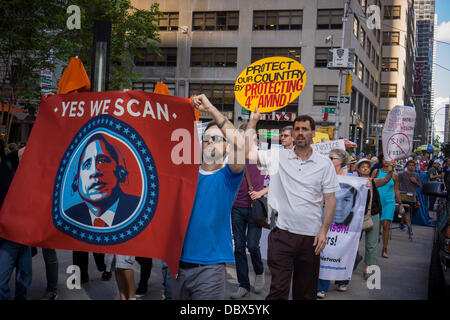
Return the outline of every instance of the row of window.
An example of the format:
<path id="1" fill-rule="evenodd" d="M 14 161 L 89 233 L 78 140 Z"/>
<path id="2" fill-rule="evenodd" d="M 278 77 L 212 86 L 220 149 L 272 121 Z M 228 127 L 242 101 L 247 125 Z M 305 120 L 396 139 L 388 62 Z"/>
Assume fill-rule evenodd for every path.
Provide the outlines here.
<path id="1" fill-rule="evenodd" d="M 237 63 L 237 48 L 196 48 L 194 46 L 191 50 L 191 67 L 236 67 Z M 177 48 L 171 48 L 165 47 L 161 49 L 161 55 L 150 53 L 147 52 L 145 48 L 140 49 L 139 55 L 135 57 L 135 62 L 136 66 L 166 67 L 175 66 L 177 65 Z M 267 57 L 278 56 L 288 57 L 301 62 L 301 48 L 299 47 L 294 48 L 286 47 L 269 47 L 267 48 L 252 48 L 252 54 L 251 58 L 253 62 Z"/>
<path id="2" fill-rule="evenodd" d="M 216 107 L 221 111 L 227 112 L 234 111 L 235 96 L 234 93 L 234 84 L 229 84 L 219 83 L 215 84 L 201 83 L 191 83 L 189 86 L 189 96 L 201 94 L 205 94 Z M 330 96 L 337 96 L 338 88 L 336 85 L 313 85 L 313 105 L 330 106 L 336 105 L 336 102 L 329 102 L 328 100 Z M 151 82 L 137 82 L 133 83 L 133 90 L 139 90 L 153 92 L 155 85 Z M 281 110 L 281 111 L 298 113 L 298 98 L 292 102 Z M 174 87 L 169 84 L 170 89 Z M 171 94 L 176 94 L 172 91 L 171 89 Z"/>
<path id="3" fill-rule="evenodd" d="M 376 53 L 375 48 L 372 43 L 363 27 L 362 23 L 354 16 L 353 32 L 354 36 L 358 39 L 362 48 L 366 53 L 369 59 L 375 66 L 378 71 L 379 67 L 379 55 Z M 374 29 L 374 33 L 377 40 L 378 41 L 380 35 L 380 31 Z"/>
<path id="4" fill-rule="evenodd" d="M 378 91 L 378 83 L 370 72 L 369 70 L 357 56 L 356 54 L 355 56 L 353 72 L 368 89 L 376 96 Z M 377 59 L 377 66 L 379 62 Z"/>
<path id="5" fill-rule="evenodd" d="M 303 21 L 303 10 L 265 10 L 263 11 L 253 11 L 253 30 L 298 30 L 302 29 Z M 192 30 L 197 31 L 231 31 L 238 30 L 239 26 L 239 11 L 209 11 L 207 12 L 193 12 L 192 17 Z M 341 29 L 342 25 L 343 9 L 317 9 L 317 29 Z M 179 12 L 164 12 L 162 17 L 158 17 L 157 24 L 161 31 L 174 31 L 178 30 L 179 20 Z"/>

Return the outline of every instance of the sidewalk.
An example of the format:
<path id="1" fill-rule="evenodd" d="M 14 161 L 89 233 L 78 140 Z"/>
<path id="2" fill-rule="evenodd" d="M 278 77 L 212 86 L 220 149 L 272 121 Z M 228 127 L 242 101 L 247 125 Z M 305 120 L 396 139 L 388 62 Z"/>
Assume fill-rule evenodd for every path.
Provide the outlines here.
<path id="1" fill-rule="evenodd" d="M 339 292 L 335 290 L 336 286 L 332 283 L 325 300 L 348 300 L 359 299 L 366 300 L 427 299 L 428 271 L 431 254 L 433 233 L 433 228 L 413 225 L 414 236 L 412 242 L 408 238 L 407 233 L 394 228 L 388 248 L 389 259 L 379 258 L 379 265 L 381 269 L 381 290 L 369 290 L 362 276 L 364 265 L 363 260 L 354 273 L 347 292 Z M 92 254 L 89 257 L 89 269 L 90 281 L 82 286 L 80 290 L 69 290 L 66 285 L 69 274 L 65 274 L 67 267 L 72 264 L 72 251 L 57 250 L 59 262 L 59 300 L 118 300 L 119 298 L 115 277 L 106 282 L 101 280 L 101 273 L 97 271 Z M 40 248 L 38 254 L 33 259 L 33 281 L 28 293 L 28 300 L 38 299 L 44 293 L 46 286 L 45 266 Z M 161 261 L 154 259 L 148 294 L 141 299 L 148 300 L 161 300 L 163 296 L 163 279 L 161 271 Z M 229 299 L 231 293 L 236 290 L 238 284 L 234 264 L 228 264 L 226 268 L 227 272 L 226 299 Z M 243 300 L 264 300 L 268 293 L 270 284 L 270 273 L 264 260 L 266 280 L 265 290 L 259 294 L 252 292 Z M 249 257 L 250 283 L 253 284 L 255 275 Z M 134 266 L 135 272 L 135 282 L 138 283 L 140 268 L 137 261 Z M 364 238 L 360 243 L 360 253 L 364 255 Z M 12 280 L 11 288 L 14 292 L 14 285 Z"/>

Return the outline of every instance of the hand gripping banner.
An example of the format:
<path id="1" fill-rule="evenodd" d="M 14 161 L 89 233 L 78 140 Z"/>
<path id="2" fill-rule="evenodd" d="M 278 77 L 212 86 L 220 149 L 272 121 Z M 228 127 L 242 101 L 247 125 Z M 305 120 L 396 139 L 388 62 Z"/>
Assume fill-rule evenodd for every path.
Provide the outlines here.
<path id="1" fill-rule="evenodd" d="M 50 96 L 42 99 L 38 116 L 22 159 L 0 212 L 0 237 L 30 246 L 156 258 L 166 261 L 174 275 L 177 270 L 185 233 L 194 199 L 198 175 L 198 161 L 186 158 L 186 154 L 193 154 L 192 150 L 200 150 L 197 134 L 194 128 L 194 113 L 189 99 L 136 91 L 77 93 Z M 185 133 L 183 143 L 189 150 L 185 150 L 184 161 L 173 161 L 173 149 L 179 149 L 178 139 L 173 139 L 173 133 L 181 130 Z"/>

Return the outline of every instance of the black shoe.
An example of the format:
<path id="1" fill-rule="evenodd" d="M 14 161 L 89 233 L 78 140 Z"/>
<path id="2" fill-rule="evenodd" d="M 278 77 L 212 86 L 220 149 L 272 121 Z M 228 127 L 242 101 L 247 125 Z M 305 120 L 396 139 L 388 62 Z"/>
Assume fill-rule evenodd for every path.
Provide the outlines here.
<path id="1" fill-rule="evenodd" d="M 46 291 L 46 293 L 39 299 L 42 300 L 56 300 L 58 296 L 57 291 Z"/>
<path id="2" fill-rule="evenodd" d="M 81 279 L 81 284 L 89 282 L 89 276 L 85 275 L 87 276 L 83 276 L 82 274 Z"/>
<path id="3" fill-rule="evenodd" d="M 108 281 L 110 280 L 112 276 L 112 272 L 110 272 L 104 271 L 101 278 L 104 281 Z"/>
<path id="4" fill-rule="evenodd" d="M 354 265 L 353 271 L 355 271 L 359 263 L 362 261 L 363 257 L 357 253 L 357 254 Z"/>
<path id="5" fill-rule="evenodd" d="M 143 297 L 147 292 L 147 288 L 142 286 L 138 286 L 137 290 L 136 291 L 136 297 L 139 298 Z"/>

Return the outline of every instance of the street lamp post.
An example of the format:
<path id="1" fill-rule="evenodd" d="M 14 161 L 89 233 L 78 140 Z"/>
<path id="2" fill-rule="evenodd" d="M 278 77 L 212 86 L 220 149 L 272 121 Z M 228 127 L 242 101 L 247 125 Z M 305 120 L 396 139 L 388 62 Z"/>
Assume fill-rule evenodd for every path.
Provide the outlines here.
<path id="1" fill-rule="evenodd" d="M 340 137 L 339 133 L 340 121 L 340 109 L 341 89 L 341 85 L 343 72 L 342 69 L 339 69 L 339 77 L 337 97 L 336 108 L 336 116 L 335 135 L 335 139 L 339 139 Z M 343 23 L 342 28 L 342 33 L 341 48 L 343 49 L 345 45 L 345 30 L 349 12 L 349 1 L 346 1 L 345 4 L 344 11 L 344 15 L 342 19 Z"/>
<path id="2" fill-rule="evenodd" d="M 94 32 L 92 54 L 91 80 L 92 86 L 92 91 L 108 91 L 109 67 L 110 54 L 111 36 L 111 21 L 94 20 Z"/>

